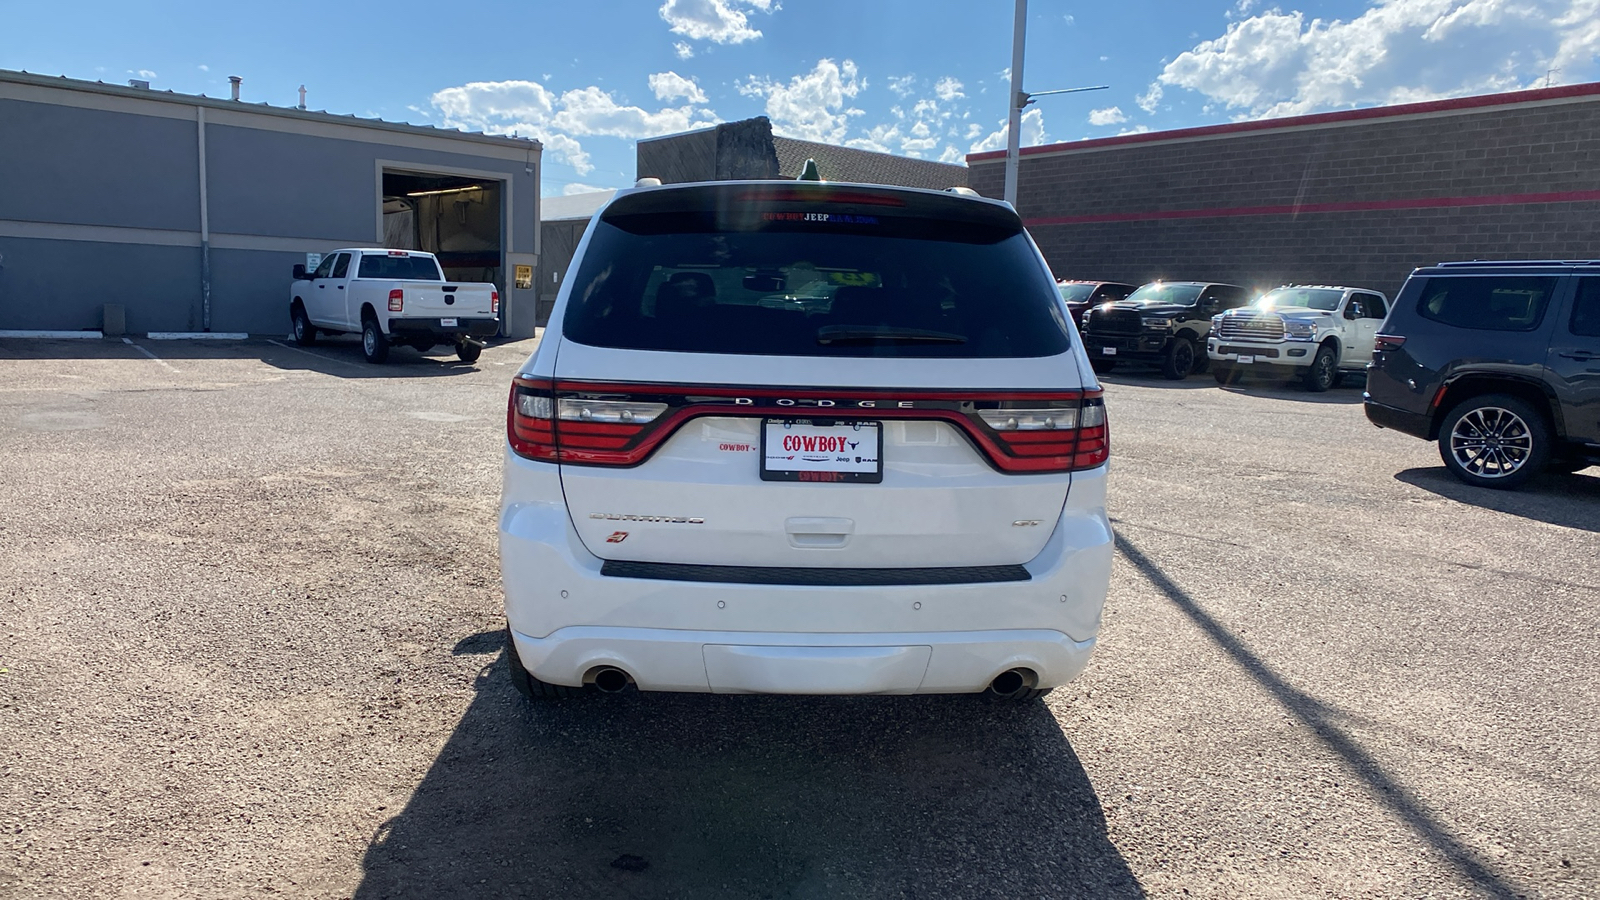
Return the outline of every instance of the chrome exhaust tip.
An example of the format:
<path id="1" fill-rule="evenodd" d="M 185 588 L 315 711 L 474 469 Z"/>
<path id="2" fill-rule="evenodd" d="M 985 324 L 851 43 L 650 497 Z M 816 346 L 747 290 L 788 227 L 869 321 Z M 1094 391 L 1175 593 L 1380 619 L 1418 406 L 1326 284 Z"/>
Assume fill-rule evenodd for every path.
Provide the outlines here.
<path id="1" fill-rule="evenodd" d="M 604 667 L 594 673 L 593 682 L 598 690 L 604 693 L 619 693 L 626 689 L 630 681 L 629 677 L 623 670 L 613 667 Z"/>
<path id="2" fill-rule="evenodd" d="M 987 689 L 988 693 L 1000 699 L 1015 699 L 1027 694 L 1037 685 L 1037 675 L 1029 669 L 1018 668 L 1005 671 L 995 677 Z"/>

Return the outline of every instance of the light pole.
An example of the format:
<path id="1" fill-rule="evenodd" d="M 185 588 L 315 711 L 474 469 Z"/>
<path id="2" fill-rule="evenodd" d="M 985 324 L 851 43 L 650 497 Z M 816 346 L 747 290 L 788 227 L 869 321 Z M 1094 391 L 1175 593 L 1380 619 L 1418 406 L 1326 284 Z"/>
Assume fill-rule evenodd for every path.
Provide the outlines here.
<path id="1" fill-rule="evenodd" d="M 1107 89 L 1108 85 L 1083 87 L 1046 91 L 1030 94 L 1022 90 L 1026 32 L 1027 0 L 1015 0 L 1015 9 L 1012 65 L 1010 73 L 1010 89 L 1011 100 L 1009 113 L 1004 190 L 1004 199 L 1015 208 L 1017 201 L 1020 141 L 1020 127 L 1023 108 L 1032 103 L 1033 97 Z"/>

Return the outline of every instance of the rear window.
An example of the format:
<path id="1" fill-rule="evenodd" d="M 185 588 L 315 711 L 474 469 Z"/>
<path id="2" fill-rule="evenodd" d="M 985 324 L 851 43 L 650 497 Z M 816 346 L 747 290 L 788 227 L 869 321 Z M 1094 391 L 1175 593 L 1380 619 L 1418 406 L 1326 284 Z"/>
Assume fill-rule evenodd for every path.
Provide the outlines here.
<path id="1" fill-rule="evenodd" d="M 1425 318 L 1462 328 L 1504 331 L 1531 331 L 1538 326 L 1558 279 L 1554 277 L 1494 276 L 1439 277 L 1428 278 L 1421 291 L 1417 312 Z"/>
<path id="2" fill-rule="evenodd" d="M 441 281 L 442 277 L 436 261 L 432 257 L 414 255 L 400 256 L 364 254 L 361 261 L 358 277 L 389 280 L 434 281 Z"/>
<path id="3" fill-rule="evenodd" d="M 971 223 L 915 214 L 915 209 L 760 203 L 748 206 L 608 215 L 597 224 L 573 284 L 563 328 L 566 337 L 584 344 L 613 348 L 732 354 L 919 358 L 1036 357 L 1061 354 L 1071 347 L 1056 287 L 1013 216 L 1008 223 L 990 213 Z"/>

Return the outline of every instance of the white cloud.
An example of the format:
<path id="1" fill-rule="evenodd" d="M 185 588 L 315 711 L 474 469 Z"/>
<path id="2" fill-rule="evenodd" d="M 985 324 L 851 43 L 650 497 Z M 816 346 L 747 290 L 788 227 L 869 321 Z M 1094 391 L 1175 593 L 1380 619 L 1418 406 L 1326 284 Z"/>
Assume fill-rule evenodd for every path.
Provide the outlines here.
<path id="1" fill-rule="evenodd" d="M 963 92 L 963 83 L 952 77 L 947 76 L 939 80 L 934 86 L 935 94 L 941 101 L 950 102 L 966 96 Z"/>
<path id="2" fill-rule="evenodd" d="M 1600 49 L 1600 0 L 1379 0 L 1353 20 L 1324 20 L 1274 8 L 1229 24 L 1223 36 L 1200 43 L 1169 62 L 1152 88 L 1149 112 L 1159 100 L 1161 85 L 1185 88 L 1248 116 L 1296 115 L 1324 109 L 1413 101 L 1510 89 L 1542 83 L 1549 68 L 1561 68 L 1564 82 L 1595 76 Z M 1236 8 L 1241 16 L 1251 8 L 1243 2 Z"/>
<path id="3" fill-rule="evenodd" d="M 1118 132 L 1118 136 L 1147 133 L 1151 131 L 1150 125 L 1141 124 L 1132 128 L 1123 130 Z"/>
<path id="4" fill-rule="evenodd" d="M 982 134 L 983 129 L 978 123 L 968 123 L 967 130 L 965 137 L 968 141 L 975 139 Z"/>
<path id="5" fill-rule="evenodd" d="M 596 192 L 608 189 L 582 183 L 574 182 L 565 185 L 562 189 L 562 195 L 572 195 Z"/>
<path id="6" fill-rule="evenodd" d="M 1094 109 L 1089 113 L 1088 120 L 1091 125 L 1099 127 L 1123 123 L 1127 121 L 1127 117 L 1117 105 L 1108 108 Z"/>
<path id="7" fill-rule="evenodd" d="M 769 13 L 777 9 L 772 0 L 665 0 L 659 10 L 660 17 L 671 26 L 670 31 L 693 40 L 707 40 L 720 44 L 736 44 L 762 37 L 762 31 L 751 27 L 743 6 Z"/>
<path id="8" fill-rule="evenodd" d="M 592 86 L 556 94 L 535 81 L 475 82 L 437 91 L 430 100 L 447 127 L 466 128 L 492 134 L 515 133 L 540 139 L 553 160 L 571 165 L 582 176 L 594 169 L 589 156 L 575 136 L 597 135 L 629 139 L 662 135 L 710 125 L 719 121 L 713 110 L 695 107 L 693 97 L 682 107 L 667 107 L 655 111 L 618 103 L 610 93 Z M 682 97 L 682 86 L 664 83 L 665 89 L 681 91 L 669 96 Z M 654 75 L 651 87 L 660 92 Z M 698 91 L 694 83 L 684 79 L 688 86 Z"/>
<path id="9" fill-rule="evenodd" d="M 1075 18 L 1072 14 L 1068 14 L 1064 16 L 1065 23 L 1069 26 L 1075 25 Z"/>
<path id="10" fill-rule="evenodd" d="M 552 155 L 556 161 L 571 165 L 579 175 L 588 175 L 594 168 L 589 154 L 582 150 L 580 142 L 566 134 L 550 133 L 541 138 L 544 150 Z"/>
<path id="11" fill-rule="evenodd" d="M 765 110 L 777 130 L 788 136 L 808 140 L 838 143 L 845 137 L 851 118 L 862 115 L 864 111 L 847 105 L 867 84 L 859 77 L 856 64 L 848 59 L 839 64 L 830 59 L 821 59 L 809 73 L 792 77 L 787 84 L 753 76 L 736 87 L 744 95 L 766 97 Z"/>
<path id="12" fill-rule="evenodd" d="M 648 84 L 658 100 L 665 101 L 680 98 L 691 104 L 703 104 L 707 102 L 707 97 L 695 81 L 671 71 L 651 74 L 648 77 Z"/>
<path id="13" fill-rule="evenodd" d="M 845 141 L 845 146 L 885 153 L 893 152 L 892 145 L 898 144 L 903 137 L 897 126 L 888 124 L 880 124 L 869 129 L 865 135 Z"/>
<path id="14" fill-rule="evenodd" d="M 904 76 L 890 76 L 887 80 L 889 90 L 903 98 L 912 93 L 915 88 L 916 75 L 906 75 Z"/>
<path id="15" fill-rule="evenodd" d="M 947 145 L 938 160 L 940 162 L 954 164 L 958 164 L 964 161 L 964 154 L 956 147 L 952 145 Z"/>
<path id="16" fill-rule="evenodd" d="M 1046 143 L 1048 139 L 1042 123 L 1042 112 L 1037 107 L 1025 110 L 1021 118 L 1020 139 L 1020 146 L 1031 146 Z M 1005 149 L 1007 145 L 1009 127 L 1009 123 L 1002 120 L 999 130 L 991 133 L 971 146 L 970 151 L 974 153 Z"/>
<path id="17" fill-rule="evenodd" d="M 677 56 L 681 59 L 690 59 L 695 55 L 693 47 L 686 42 L 679 41 L 673 44 Z"/>
<path id="18" fill-rule="evenodd" d="M 653 137 L 715 124 L 718 119 L 708 110 L 695 110 L 692 106 L 670 107 L 653 112 L 638 107 L 619 105 L 610 93 L 593 86 L 563 92 L 559 101 L 560 109 L 551 119 L 551 125 L 559 130 L 579 135 L 602 135 L 627 138 Z"/>
<path id="19" fill-rule="evenodd" d="M 146 80 L 153 80 L 159 78 L 156 72 L 146 69 L 141 69 L 139 70 L 130 70 L 129 74 L 137 75 L 140 78 Z"/>
<path id="20" fill-rule="evenodd" d="M 1145 93 L 1136 97 L 1136 104 L 1147 113 L 1154 113 L 1163 98 L 1164 90 L 1160 82 L 1152 82 Z"/>
<path id="21" fill-rule="evenodd" d="M 210 70 L 208 65 L 201 64 L 198 67 L 199 70 L 205 72 L 209 72 Z"/>

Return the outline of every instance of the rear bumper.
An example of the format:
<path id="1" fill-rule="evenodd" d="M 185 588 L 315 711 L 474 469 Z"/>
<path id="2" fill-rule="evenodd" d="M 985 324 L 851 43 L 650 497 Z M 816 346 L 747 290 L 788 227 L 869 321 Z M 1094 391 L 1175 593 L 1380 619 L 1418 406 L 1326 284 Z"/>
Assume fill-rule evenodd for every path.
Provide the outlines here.
<path id="1" fill-rule="evenodd" d="M 1394 430 L 1427 440 L 1432 440 L 1432 419 L 1430 415 L 1411 412 L 1376 402 L 1369 398 L 1364 401 L 1364 407 L 1367 418 L 1376 426 Z"/>
<path id="2" fill-rule="evenodd" d="M 1027 581 L 872 585 L 759 584 L 606 576 L 604 561 L 588 552 L 570 522 L 555 466 L 509 456 L 499 527 L 500 558 L 507 616 L 522 663 L 536 678 L 554 684 L 581 685 L 601 666 L 620 667 L 643 690 L 831 694 L 978 692 L 1009 668 L 1030 668 L 1040 688 L 1051 688 L 1075 679 L 1089 663 L 1110 579 L 1113 535 L 1104 510 L 1105 469 L 1075 474 L 1066 505 L 1042 551 L 1025 565 Z"/>
<path id="3" fill-rule="evenodd" d="M 1040 674 L 1039 687 L 1050 687 L 1076 678 L 1087 666 L 1096 640 L 1077 641 L 1052 630 L 811 634 L 780 632 L 707 631 L 618 627 L 573 626 L 539 639 L 512 630 L 519 658 L 533 676 L 550 683 L 581 684 L 601 667 L 614 666 L 628 673 L 641 690 L 726 693 L 819 694 L 897 694 L 974 692 L 985 688 L 998 674 L 1020 666 Z"/>
<path id="4" fill-rule="evenodd" d="M 445 325 L 442 318 L 390 318 L 388 322 L 390 336 L 403 337 L 411 337 L 427 335 L 440 338 L 448 338 L 460 335 L 469 335 L 475 337 L 493 337 L 498 329 L 498 319 L 491 318 L 456 318 L 456 325 Z"/>

